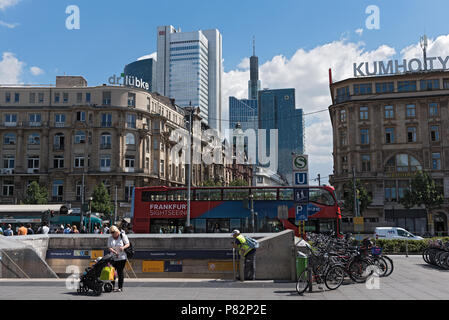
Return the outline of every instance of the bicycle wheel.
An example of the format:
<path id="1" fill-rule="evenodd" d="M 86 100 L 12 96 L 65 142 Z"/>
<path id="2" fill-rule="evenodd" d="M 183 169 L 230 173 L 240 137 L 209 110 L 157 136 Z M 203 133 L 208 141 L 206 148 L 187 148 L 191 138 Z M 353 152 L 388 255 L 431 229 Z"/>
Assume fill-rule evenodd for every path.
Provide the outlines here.
<path id="1" fill-rule="evenodd" d="M 380 256 L 373 258 L 374 265 L 378 268 L 377 271 L 379 277 L 385 277 L 388 271 L 388 265 L 386 261 L 383 257 L 378 257 Z"/>
<path id="2" fill-rule="evenodd" d="M 340 287 L 340 286 L 343 282 L 345 276 L 345 272 L 344 268 L 338 265 L 335 265 L 328 270 L 325 276 L 325 283 L 326 287 L 330 290 L 335 290 Z"/>
<path id="3" fill-rule="evenodd" d="M 354 281 L 358 283 L 362 283 L 366 282 L 367 278 L 373 273 L 373 270 L 367 270 L 370 265 L 370 264 L 367 260 L 363 259 L 359 259 L 351 262 L 348 269 L 350 278 Z"/>
<path id="4" fill-rule="evenodd" d="M 388 268 L 387 273 L 383 276 L 387 277 L 389 276 L 393 273 L 394 267 L 394 266 L 393 262 L 391 258 L 387 256 L 382 256 L 383 259 L 387 262 Z"/>
<path id="5" fill-rule="evenodd" d="M 308 270 L 304 270 L 300 275 L 298 278 L 296 285 L 296 290 L 299 295 L 300 295 L 306 291 L 309 285 L 308 278 L 309 273 Z"/>

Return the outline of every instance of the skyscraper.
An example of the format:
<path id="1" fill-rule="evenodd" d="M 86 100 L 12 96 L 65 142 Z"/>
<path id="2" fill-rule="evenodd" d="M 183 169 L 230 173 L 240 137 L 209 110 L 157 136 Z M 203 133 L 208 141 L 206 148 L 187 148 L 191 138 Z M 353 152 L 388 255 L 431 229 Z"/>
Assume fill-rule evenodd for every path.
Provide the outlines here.
<path id="1" fill-rule="evenodd" d="M 237 123 L 240 123 L 242 130 L 252 129 L 257 130 L 258 126 L 258 121 L 257 100 L 243 99 L 238 99 L 231 96 L 229 99 L 229 129 L 235 129 Z"/>
<path id="2" fill-rule="evenodd" d="M 255 54 L 255 38 L 253 38 L 253 56 L 251 56 L 250 61 L 250 80 L 248 84 L 248 99 L 253 100 L 257 100 L 258 98 L 258 91 L 259 91 L 261 87 L 261 83 L 259 79 L 259 73 L 258 58 Z"/>
<path id="3" fill-rule="evenodd" d="M 143 79 L 143 81 L 148 83 L 150 87 L 149 91 L 152 92 L 156 91 L 156 67 L 157 63 L 155 59 L 150 58 L 148 59 L 144 59 L 136 61 L 125 66 L 124 71 L 125 75 L 129 76 L 133 76 L 139 79 Z"/>
<path id="4" fill-rule="evenodd" d="M 291 156 L 292 152 L 299 154 L 305 153 L 304 142 L 304 118 L 302 109 L 296 109 L 295 102 L 295 89 L 280 89 L 276 90 L 265 90 L 259 91 L 258 109 L 259 113 L 259 129 L 266 129 L 269 137 L 269 129 L 278 129 L 278 173 L 284 178 L 291 183 L 292 181 L 292 169 Z M 270 142 L 268 138 L 266 143 L 268 151 Z"/>
<path id="5" fill-rule="evenodd" d="M 179 106 L 184 107 L 191 105 L 200 108 L 200 114 L 203 118 L 203 122 L 207 124 L 212 128 L 221 132 L 221 100 L 222 64 L 222 37 L 219 31 L 215 29 L 202 31 L 184 32 L 177 30 L 172 26 L 160 26 L 158 30 L 157 92 L 162 95 L 174 98 Z"/>

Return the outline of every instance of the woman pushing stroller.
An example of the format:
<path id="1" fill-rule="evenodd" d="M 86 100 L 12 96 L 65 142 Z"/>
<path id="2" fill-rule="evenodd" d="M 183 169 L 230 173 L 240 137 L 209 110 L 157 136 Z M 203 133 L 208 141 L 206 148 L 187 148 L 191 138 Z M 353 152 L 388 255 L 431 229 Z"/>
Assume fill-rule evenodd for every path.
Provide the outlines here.
<path id="1" fill-rule="evenodd" d="M 116 269 L 118 277 L 118 289 L 113 290 L 117 292 L 122 292 L 123 288 L 124 278 L 124 270 L 126 263 L 127 259 L 127 255 L 125 251 L 130 245 L 130 243 L 126 234 L 120 232 L 116 226 L 112 226 L 109 231 L 111 235 L 108 240 L 108 246 L 109 250 L 113 255 L 113 259 L 112 266 Z M 115 288 L 115 281 L 111 281 L 114 288 Z"/>

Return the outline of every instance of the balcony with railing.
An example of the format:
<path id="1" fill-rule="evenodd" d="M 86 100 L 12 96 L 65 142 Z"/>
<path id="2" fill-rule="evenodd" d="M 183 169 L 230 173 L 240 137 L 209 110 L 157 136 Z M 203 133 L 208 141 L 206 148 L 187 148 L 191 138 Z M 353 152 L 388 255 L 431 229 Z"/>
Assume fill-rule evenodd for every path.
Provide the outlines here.
<path id="1" fill-rule="evenodd" d="M 103 150 L 108 150 L 112 149 L 112 144 L 110 143 L 101 143 L 100 145 L 100 149 Z"/>
<path id="2" fill-rule="evenodd" d="M 54 144 L 53 147 L 53 151 L 64 151 L 64 147 L 66 147 L 62 144 Z"/>

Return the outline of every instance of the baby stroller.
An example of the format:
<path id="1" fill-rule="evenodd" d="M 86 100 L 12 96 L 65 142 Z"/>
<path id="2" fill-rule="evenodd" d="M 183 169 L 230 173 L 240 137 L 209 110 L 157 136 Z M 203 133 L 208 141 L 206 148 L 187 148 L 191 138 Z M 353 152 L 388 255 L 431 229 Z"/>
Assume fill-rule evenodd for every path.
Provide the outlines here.
<path id="1" fill-rule="evenodd" d="M 96 260 L 96 263 L 92 267 L 88 267 L 80 278 L 79 287 L 77 291 L 79 294 L 83 293 L 87 293 L 90 289 L 94 291 L 95 295 L 100 296 L 103 291 L 103 287 L 105 292 L 112 292 L 113 288 L 112 284 L 108 281 L 104 281 L 100 280 L 100 276 L 103 269 L 107 266 L 112 263 L 113 259 L 113 254 L 109 254 L 105 256 Z"/>

